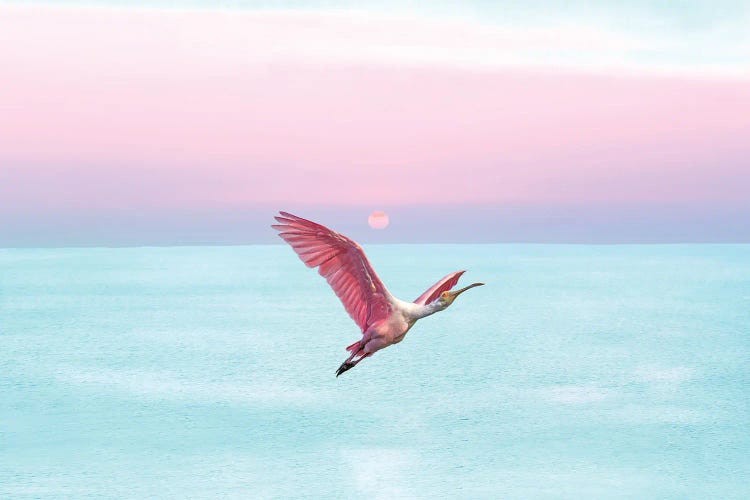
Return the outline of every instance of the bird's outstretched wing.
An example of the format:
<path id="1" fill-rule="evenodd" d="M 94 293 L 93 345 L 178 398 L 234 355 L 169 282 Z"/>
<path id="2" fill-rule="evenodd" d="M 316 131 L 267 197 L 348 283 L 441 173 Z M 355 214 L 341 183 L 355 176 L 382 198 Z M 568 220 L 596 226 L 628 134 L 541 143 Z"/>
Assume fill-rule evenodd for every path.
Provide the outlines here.
<path id="1" fill-rule="evenodd" d="M 308 267 L 319 267 L 319 274 L 325 278 L 343 304 L 349 314 L 363 332 L 376 321 L 386 318 L 390 312 L 389 293 L 373 269 L 361 247 L 354 241 L 324 226 L 286 212 L 281 211 L 275 218 L 279 223 L 271 227 L 279 231 L 279 236 L 289 244 Z"/>
<path id="2" fill-rule="evenodd" d="M 425 305 L 430 303 L 437 299 L 442 292 L 450 290 L 457 284 L 460 277 L 466 271 L 462 270 L 460 271 L 454 272 L 447 275 L 440 280 L 427 290 L 414 301 L 417 304 Z"/>

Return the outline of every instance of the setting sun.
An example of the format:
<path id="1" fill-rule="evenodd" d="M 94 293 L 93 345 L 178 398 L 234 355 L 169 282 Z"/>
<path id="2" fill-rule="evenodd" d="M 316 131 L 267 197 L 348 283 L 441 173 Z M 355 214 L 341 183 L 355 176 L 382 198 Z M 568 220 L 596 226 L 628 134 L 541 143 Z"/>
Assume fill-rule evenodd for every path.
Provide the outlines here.
<path id="1" fill-rule="evenodd" d="M 374 211 L 369 215 L 368 219 L 368 223 L 371 228 L 376 229 L 382 229 L 386 228 L 389 224 L 389 219 L 388 215 L 384 212 L 380 211 Z"/>

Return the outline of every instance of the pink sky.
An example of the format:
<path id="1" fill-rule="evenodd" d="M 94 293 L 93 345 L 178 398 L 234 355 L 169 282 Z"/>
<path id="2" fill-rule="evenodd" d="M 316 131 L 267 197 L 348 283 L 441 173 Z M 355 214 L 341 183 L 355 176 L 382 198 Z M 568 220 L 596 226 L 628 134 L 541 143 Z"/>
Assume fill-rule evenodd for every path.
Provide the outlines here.
<path id="1" fill-rule="evenodd" d="M 731 203 L 748 200 L 750 188 L 750 78 L 735 74 L 707 74 L 599 64 L 583 67 L 531 62 L 516 55 L 537 52 L 551 45 L 573 51 L 591 50 L 602 61 L 609 51 L 638 50 L 639 44 L 600 32 L 506 32 L 475 23 L 380 17 L 341 13 L 155 10 L 0 6 L 0 211 L 21 211 L 42 206 L 59 209 L 226 207 L 284 203 L 401 205 L 447 203 L 476 204 L 530 203 L 534 204 L 619 202 Z"/>

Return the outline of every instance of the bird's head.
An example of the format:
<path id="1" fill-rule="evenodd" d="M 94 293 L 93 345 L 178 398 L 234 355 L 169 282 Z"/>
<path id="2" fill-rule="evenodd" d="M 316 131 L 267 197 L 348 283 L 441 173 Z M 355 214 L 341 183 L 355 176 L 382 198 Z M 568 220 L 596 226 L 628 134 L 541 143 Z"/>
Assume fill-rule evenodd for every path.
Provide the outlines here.
<path id="1" fill-rule="evenodd" d="M 448 291 L 442 292 L 438 300 L 440 305 L 441 309 L 445 309 L 452 304 L 456 297 L 467 290 L 475 287 L 484 285 L 484 283 L 474 283 L 472 284 L 457 290 L 453 291 Z"/>

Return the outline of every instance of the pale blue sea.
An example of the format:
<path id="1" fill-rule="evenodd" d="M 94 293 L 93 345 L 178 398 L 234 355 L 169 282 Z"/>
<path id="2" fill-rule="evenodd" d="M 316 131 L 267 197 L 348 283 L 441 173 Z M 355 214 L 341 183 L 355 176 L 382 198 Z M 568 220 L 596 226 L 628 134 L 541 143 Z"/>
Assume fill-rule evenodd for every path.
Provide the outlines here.
<path id="1" fill-rule="evenodd" d="M 337 379 L 334 373 L 359 333 L 323 279 L 303 265 L 287 246 L 83 249 L 0 249 L 0 498 L 750 498 L 750 245 L 594 246 L 536 245 L 399 245 L 366 247 L 376 269 L 395 295 L 411 300 L 448 271 L 469 269 L 462 282 L 483 281 L 488 285 L 465 293 L 450 309 L 417 323 L 402 343 L 380 352 Z"/>

